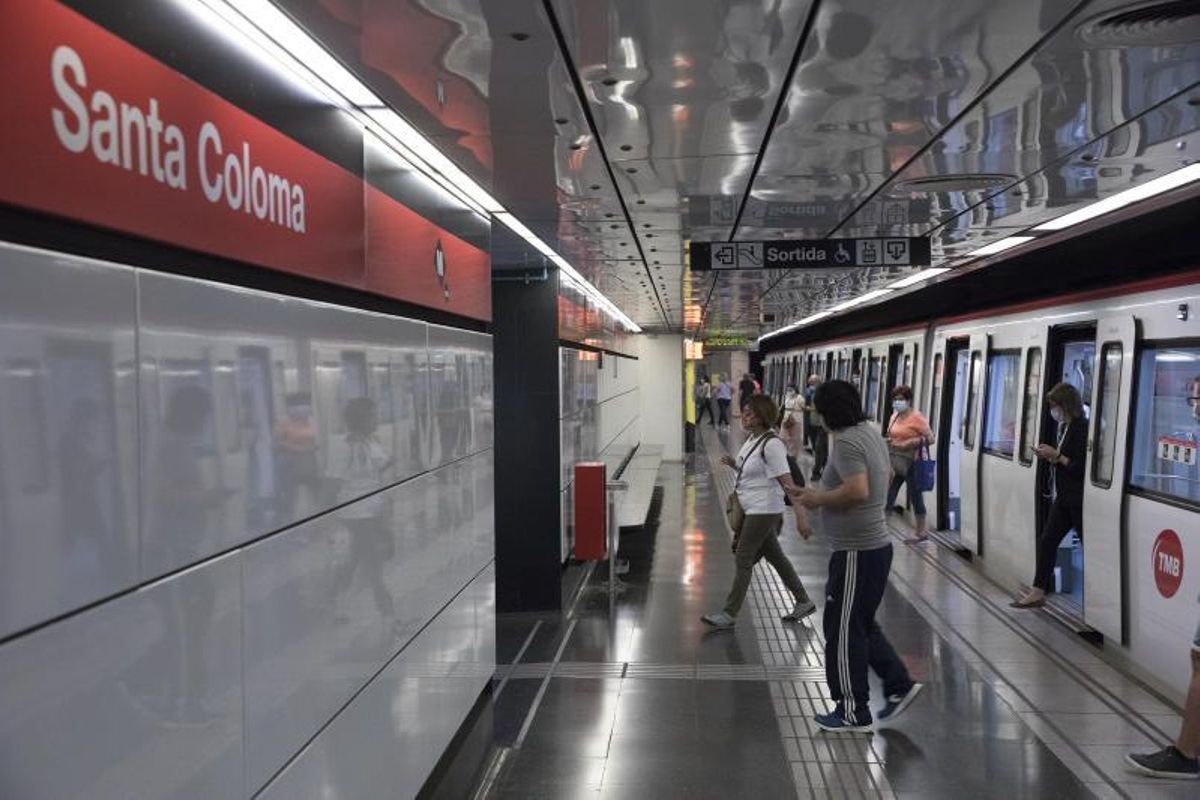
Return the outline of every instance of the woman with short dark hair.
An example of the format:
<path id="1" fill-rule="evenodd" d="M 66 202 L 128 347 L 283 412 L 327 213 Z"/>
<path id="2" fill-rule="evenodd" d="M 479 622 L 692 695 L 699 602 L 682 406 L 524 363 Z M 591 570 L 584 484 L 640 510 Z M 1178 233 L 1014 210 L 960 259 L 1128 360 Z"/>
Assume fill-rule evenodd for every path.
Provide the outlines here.
<path id="1" fill-rule="evenodd" d="M 1052 445 L 1047 441 L 1035 447 L 1035 454 L 1051 466 L 1050 507 L 1038 534 L 1035 574 L 1032 588 L 1025 596 L 1011 604 L 1014 608 L 1033 608 L 1045 605 L 1045 597 L 1053 588 L 1053 570 L 1059 545 L 1071 528 L 1083 536 L 1083 489 L 1087 426 L 1081 397 L 1075 387 L 1067 383 L 1059 383 L 1048 392 L 1045 399 L 1056 425 Z"/>
<path id="2" fill-rule="evenodd" d="M 821 529 L 831 546 L 824 618 L 826 678 L 835 709 L 815 716 L 815 724 L 823 730 L 835 733 L 870 731 L 875 719 L 891 722 L 908 708 L 923 686 L 915 682 L 874 618 L 886 588 L 894 551 L 884 518 L 884 504 L 891 472 L 887 447 L 877 431 L 866 422 L 859 393 L 851 383 L 837 380 L 825 383 L 815 392 L 814 403 L 830 432 L 830 452 L 819 490 L 802 489 L 798 501 L 806 507 L 821 510 Z M 884 706 L 873 713 L 869 706 L 868 665 L 882 677 L 885 699 Z"/>

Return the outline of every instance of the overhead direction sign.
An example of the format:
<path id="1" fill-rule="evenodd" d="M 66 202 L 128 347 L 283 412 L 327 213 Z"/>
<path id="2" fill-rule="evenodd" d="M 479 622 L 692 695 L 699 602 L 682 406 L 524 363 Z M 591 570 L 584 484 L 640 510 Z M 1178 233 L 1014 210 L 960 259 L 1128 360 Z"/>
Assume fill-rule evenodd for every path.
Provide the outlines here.
<path id="1" fill-rule="evenodd" d="M 815 269 L 890 266 L 928 266 L 931 262 L 930 239 L 923 237 L 884 237 L 880 238 L 845 238 L 835 239 L 714 242 L 690 242 L 690 268 L 695 271 L 721 270 Z"/>

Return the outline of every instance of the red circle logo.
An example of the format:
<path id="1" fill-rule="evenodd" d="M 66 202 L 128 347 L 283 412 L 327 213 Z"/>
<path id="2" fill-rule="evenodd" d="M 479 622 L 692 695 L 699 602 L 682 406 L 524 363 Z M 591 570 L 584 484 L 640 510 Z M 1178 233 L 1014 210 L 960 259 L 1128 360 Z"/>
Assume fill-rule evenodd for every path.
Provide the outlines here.
<path id="1" fill-rule="evenodd" d="M 1152 553 L 1152 565 L 1158 590 L 1164 598 L 1170 598 L 1179 590 L 1182 581 L 1184 561 L 1181 542 L 1175 531 L 1168 529 L 1161 532 L 1156 539 Z"/>

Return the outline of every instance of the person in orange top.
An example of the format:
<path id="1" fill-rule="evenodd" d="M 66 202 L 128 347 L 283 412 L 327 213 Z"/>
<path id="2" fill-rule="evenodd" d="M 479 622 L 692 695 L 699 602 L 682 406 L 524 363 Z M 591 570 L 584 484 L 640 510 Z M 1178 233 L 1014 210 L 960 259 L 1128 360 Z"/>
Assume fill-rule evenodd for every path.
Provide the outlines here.
<path id="1" fill-rule="evenodd" d="M 897 513 L 903 513 L 904 509 L 895 503 L 900 488 L 907 480 L 909 499 L 913 508 L 915 519 L 914 536 L 905 542 L 911 544 L 921 543 L 928 539 L 925 504 L 922 491 L 916 488 L 918 484 L 914 474 L 915 459 L 921 447 L 932 445 L 934 437 L 927 420 L 921 413 L 912 408 L 913 393 L 910 387 L 901 385 L 894 388 L 892 392 L 893 413 L 887 425 L 886 432 L 893 470 L 893 475 L 888 492 L 886 508 Z"/>
<path id="2" fill-rule="evenodd" d="M 318 465 L 318 434 L 317 423 L 312 411 L 311 394 L 298 391 L 286 397 L 287 414 L 277 423 L 275 431 L 276 455 L 280 478 L 279 511 L 286 520 L 292 520 L 298 514 L 315 505 L 321 485 L 321 477 Z M 308 497 L 304 508 L 297 508 L 301 488 L 307 489 Z"/>

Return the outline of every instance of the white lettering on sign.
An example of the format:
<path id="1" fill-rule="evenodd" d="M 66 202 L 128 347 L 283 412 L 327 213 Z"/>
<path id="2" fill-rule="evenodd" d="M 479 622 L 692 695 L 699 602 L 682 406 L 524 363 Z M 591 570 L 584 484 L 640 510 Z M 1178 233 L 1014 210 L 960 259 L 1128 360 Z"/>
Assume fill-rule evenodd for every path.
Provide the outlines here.
<path id="1" fill-rule="evenodd" d="M 1158 568 L 1160 572 L 1175 577 L 1179 577 L 1181 573 L 1182 567 L 1181 561 L 1179 558 L 1164 552 L 1158 552 Z"/>
<path id="2" fill-rule="evenodd" d="M 52 124 L 59 142 L 71 153 L 82 154 L 88 150 L 97 161 L 141 174 L 182 192 L 188 189 L 187 153 L 184 133 L 178 126 L 164 123 L 159 114 L 158 98 L 149 98 L 145 108 L 119 101 L 106 91 L 95 89 L 86 103 L 81 92 L 88 89 L 87 69 L 78 53 L 67 45 L 57 47 L 51 57 L 51 78 L 62 107 L 51 109 Z M 254 164 L 249 142 L 243 142 L 239 150 L 225 151 L 219 128 L 212 122 L 202 124 L 197 141 L 197 168 L 203 194 L 210 203 L 224 202 L 231 208 L 302 234 L 306 232 L 305 194 L 302 185 Z"/>

